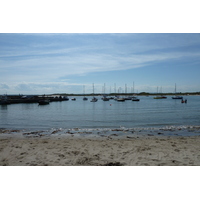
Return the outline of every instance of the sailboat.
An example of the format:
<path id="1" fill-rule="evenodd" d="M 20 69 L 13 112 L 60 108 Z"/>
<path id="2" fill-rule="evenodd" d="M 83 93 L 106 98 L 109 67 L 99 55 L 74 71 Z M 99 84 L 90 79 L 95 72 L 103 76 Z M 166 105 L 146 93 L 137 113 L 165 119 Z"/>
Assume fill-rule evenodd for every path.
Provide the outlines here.
<path id="1" fill-rule="evenodd" d="M 160 95 L 157 96 L 153 98 L 156 99 L 167 99 L 167 97 L 163 95 L 158 96 Z M 162 93 L 162 86 L 161 88 L 161 92 L 159 93 Z M 157 94 L 158 92 L 158 86 L 157 88 Z"/>
<path id="2" fill-rule="evenodd" d="M 183 99 L 183 97 L 181 96 L 176 95 L 176 83 L 175 86 L 175 96 L 172 97 L 172 99 Z"/>
<path id="3" fill-rule="evenodd" d="M 84 97 L 83 98 L 84 101 L 87 101 L 88 99 L 89 98 L 85 97 L 85 86 L 83 86 Z"/>
<path id="4" fill-rule="evenodd" d="M 109 101 L 109 98 L 107 98 L 106 94 L 105 90 L 106 92 L 106 86 L 104 82 L 103 92 L 104 94 L 102 98 L 103 101 Z"/>
<path id="5" fill-rule="evenodd" d="M 140 101 L 140 98 L 139 100 L 135 94 L 134 96 L 134 81 L 133 83 L 133 95 L 131 100 L 134 101 Z"/>
<path id="6" fill-rule="evenodd" d="M 89 102 L 97 102 L 99 100 L 97 98 L 93 96 L 93 97 L 91 101 Z M 94 96 L 94 82 L 93 84 L 93 94 Z"/>

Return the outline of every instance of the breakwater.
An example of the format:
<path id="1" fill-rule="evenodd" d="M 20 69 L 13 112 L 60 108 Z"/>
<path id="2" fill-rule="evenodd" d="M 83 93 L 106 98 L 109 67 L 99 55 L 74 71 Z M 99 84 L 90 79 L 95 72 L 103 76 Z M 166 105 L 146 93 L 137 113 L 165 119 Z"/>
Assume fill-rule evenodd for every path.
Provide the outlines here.
<path id="1" fill-rule="evenodd" d="M 30 95 L 26 96 L 20 95 L 4 95 L 0 97 L 0 105 L 4 104 L 8 104 L 25 103 L 37 103 L 42 100 L 46 100 L 46 99 L 52 102 L 61 101 L 65 101 L 69 100 L 69 98 L 64 96 L 53 96 L 39 95 L 41 96 L 37 95 Z"/>

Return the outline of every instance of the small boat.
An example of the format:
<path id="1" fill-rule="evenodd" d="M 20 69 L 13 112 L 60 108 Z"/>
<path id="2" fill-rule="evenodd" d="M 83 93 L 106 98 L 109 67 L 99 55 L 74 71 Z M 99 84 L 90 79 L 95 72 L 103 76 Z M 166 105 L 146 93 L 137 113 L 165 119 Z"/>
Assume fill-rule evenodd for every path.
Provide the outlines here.
<path id="1" fill-rule="evenodd" d="M 92 102 L 97 102 L 99 100 L 97 98 L 93 97 L 91 101 Z"/>
<path id="2" fill-rule="evenodd" d="M 76 101 L 76 98 L 73 98 L 70 100 L 75 101 Z"/>
<path id="3" fill-rule="evenodd" d="M 175 96 L 171 98 L 174 99 L 180 99 L 180 100 L 184 98 L 181 96 Z"/>
<path id="4" fill-rule="evenodd" d="M 87 101 L 88 99 L 88 98 L 84 96 L 83 99 L 83 101 Z M 83 86 L 83 92 L 85 96 L 85 86 Z"/>
<path id="5" fill-rule="evenodd" d="M 132 101 L 139 101 L 141 100 L 136 97 L 132 97 Z"/>
<path id="6" fill-rule="evenodd" d="M 99 100 L 95 97 L 94 96 L 90 102 L 97 102 Z M 94 94 L 94 82 L 93 84 L 93 96 Z"/>
<path id="7" fill-rule="evenodd" d="M 162 88 L 161 86 L 160 92 L 161 94 L 156 96 L 156 97 L 153 98 L 155 99 L 167 99 L 167 97 L 163 95 L 162 94 Z M 157 95 L 158 93 L 158 86 L 157 88 Z"/>
<path id="8" fill-rule="evenodd" d="M 83 100 L 86 101 L 89 99 L 85 97 L 84 96 Z"/>
<path id="9" fill-rule="evenodd" d="M 154 99 L 167 99 L 167 97 L 163 96 L 158 96 L 154 97 Z"/>
<path id="10" fill-rule="evenodd" d="M 62 100 L 68 101 L 70 99 L 66 96 L 62 98 L 64 99 Z"/>
<path id="11" fill-rule="evenodd" d="M 176 95 L 176 83 L 175 85 L 175 96 L 174 96 L 171 98 L 176 100 L 177 99 L 183 99 L 183 97 L 181 96 Z"/>
<path id="12" fill-rule="evenodd" d="M 47 99 L 42 100 L 38 101 L 39 105 L 46 105 L 50 103 L 51 102 Z"/>
<path id="13" fill-rule="evenodd" d="M 126 97 L 123 99 L 128 100 L 132 100 L 132 97 Z"/>
<path id="14" fill-rule="evenodd" d="M 124 102 L 125 100 L 125 98 L 118 98 L 117 101 L 120 102 Z"/>
<path id="15" fill-rule="evenodd" d="M 102 100 L 105 101 L 109 101 L 110 99 L 105 96 L 103 96 Z"/>

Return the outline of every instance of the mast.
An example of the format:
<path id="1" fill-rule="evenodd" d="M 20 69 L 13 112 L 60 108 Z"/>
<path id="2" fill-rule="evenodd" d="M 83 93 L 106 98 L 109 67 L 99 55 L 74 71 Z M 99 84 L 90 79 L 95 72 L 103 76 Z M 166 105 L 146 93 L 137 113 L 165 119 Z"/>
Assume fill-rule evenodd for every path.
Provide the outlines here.
<path id="1" fill-rule="evenodd" d="M 176 82 L 175 84 L 175 95 L 176 93 Z"/>
<path id="2" fill-rule="evenodd" d="M 85 86 L 83 84 L 83 93 L 85 97 Z"/>

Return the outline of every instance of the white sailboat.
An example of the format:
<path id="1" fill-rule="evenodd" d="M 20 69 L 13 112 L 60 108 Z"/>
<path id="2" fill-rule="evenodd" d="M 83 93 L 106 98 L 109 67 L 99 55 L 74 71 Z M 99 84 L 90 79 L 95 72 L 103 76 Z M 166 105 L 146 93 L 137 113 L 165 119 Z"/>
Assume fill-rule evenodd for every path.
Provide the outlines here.
<path id="1" fill-rule="evenodd" d="M 138 99 L 136 94 L 134 94 L 135 89 L 134 88 L 134 81 L 133 84 L 133 92 L 132 101 L 140 101 L 140 99 Z"/>

